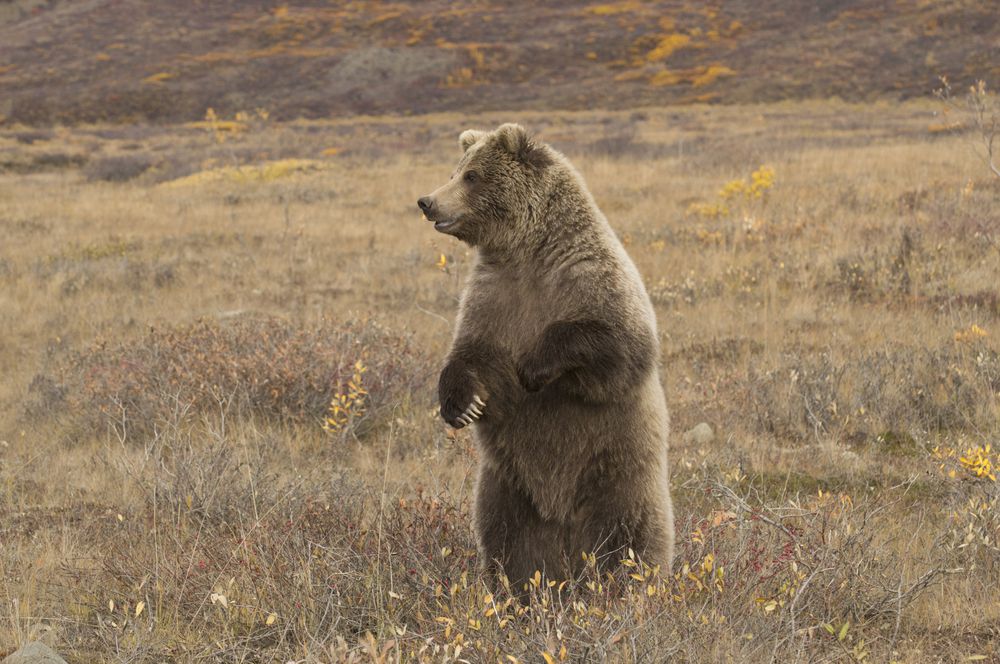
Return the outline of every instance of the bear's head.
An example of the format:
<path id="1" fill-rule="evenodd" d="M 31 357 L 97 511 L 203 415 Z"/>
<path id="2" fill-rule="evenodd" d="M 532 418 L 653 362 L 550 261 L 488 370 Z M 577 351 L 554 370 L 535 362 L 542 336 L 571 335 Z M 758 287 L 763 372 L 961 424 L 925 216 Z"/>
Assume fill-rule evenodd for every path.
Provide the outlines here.
<path id="1" fill-rule="evenodd" d="M 524 229 L 531 206 L 538 203 L 544 171 L 553 163 L 552 154 L 546 146 L 535 142 L 519 124 L 504 124 L 493 131 L 465 130 L 458 139 L 464 154 L 448 182 L 430 194 L 419 199 L 417 205 L 438 231 L 451 235 L 473 246 L 488 247 L 509 247 L 524 235 Z"/>

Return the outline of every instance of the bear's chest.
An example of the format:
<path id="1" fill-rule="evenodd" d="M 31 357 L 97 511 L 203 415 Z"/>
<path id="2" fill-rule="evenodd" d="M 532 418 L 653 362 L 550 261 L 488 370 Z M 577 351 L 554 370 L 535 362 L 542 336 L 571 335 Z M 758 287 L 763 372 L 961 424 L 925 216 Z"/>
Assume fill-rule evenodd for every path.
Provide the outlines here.
<path id="1" fill-rule="evenodd" d="M 488 272 L 480 275 L 470 283 L 466 295 L 463 319 L 475 322 L 480 336 L 492 340 L 495 344 L 511 350 L 515 356 L 526 351 L 540 336 L 546 326 L 560 317 L 561 309 L 559 298 L 542 285 L 515 276 Z"/>

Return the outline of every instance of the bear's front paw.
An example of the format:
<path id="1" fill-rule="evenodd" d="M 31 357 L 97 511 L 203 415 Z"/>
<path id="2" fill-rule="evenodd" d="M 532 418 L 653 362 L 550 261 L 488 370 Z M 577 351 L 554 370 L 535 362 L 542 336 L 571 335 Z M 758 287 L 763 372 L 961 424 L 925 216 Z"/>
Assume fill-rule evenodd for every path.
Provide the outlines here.
<path id="1" fill-rule="evenodd" d="M 477 420 L 482 416 L 486 403 L 486 399 L 480 395 L 475 382 L 471 375 L 457 367 L 450 365 L 441 374 L 439 385 L 440 410 L 442 417 L 448 424 L 457 429 L 462 428 Z"/>
<path id="2" fill-rule="evenodd" d="M 556 376 L 551 370 L 537 363 L 522 358 L 522 361 L 518 363 L 517 370 L 518 379 L 523 388 L 529 392 L 537 392 L 554 380 Z"/>
<path id="3" fill-rule="evenodd" d="M 448 424 L 457 429 L 462 428 L 479 419 L 482 415 L 485 408 L 485 401 L 475 394 L 464 408 L 458 404 L 462 402 L 451 400 L 442 401 L 441 410 L 442 417 Z"/>

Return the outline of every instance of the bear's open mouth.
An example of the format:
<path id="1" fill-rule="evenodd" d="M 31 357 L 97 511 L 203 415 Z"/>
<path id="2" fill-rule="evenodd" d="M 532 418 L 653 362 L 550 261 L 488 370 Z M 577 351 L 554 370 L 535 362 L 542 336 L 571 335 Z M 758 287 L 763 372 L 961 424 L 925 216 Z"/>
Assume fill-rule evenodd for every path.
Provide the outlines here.
<path id="1" fill-rule="evenodd" d="M 431 221 L 433 224 L 435 229 L 439 231 L 444 231 L 457 224 L 460 220 L 459 218 L 445 219 L 438 219 L 434 217 L 437 215 L 428 215 L 425 211 L 422 218 L 426 221 Z"/>
<path id="2" fill-rule="evenodd" d="M 453 235 L 459 228 L 463 226 L 466 218 L 464 215 L 453 216 L 449 216 L 442 218 L 437 218 L 433 216 L 429 218 L 433 223 L 435 230 L 443 233 Z"/>

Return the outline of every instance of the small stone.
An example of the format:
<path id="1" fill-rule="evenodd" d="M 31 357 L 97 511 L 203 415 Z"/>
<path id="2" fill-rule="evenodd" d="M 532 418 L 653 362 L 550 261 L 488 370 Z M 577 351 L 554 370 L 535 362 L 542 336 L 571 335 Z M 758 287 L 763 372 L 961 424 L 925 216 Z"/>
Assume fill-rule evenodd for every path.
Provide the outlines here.
<path id="1" fill-rule="evenodd" d="M 28 643 L 18 650 L 6 657 L 0 664 L 66 664 L 65 660 L 47 646 L 40 642 L 36 641 Z"/>
<path id="2" fill-rule="evenodd" d="M 683 434 L 682 440 L 686 444 L 704 445 L 709 444 L 714 440 L 714 432 L 709 424 L 702 422 Z"/>

